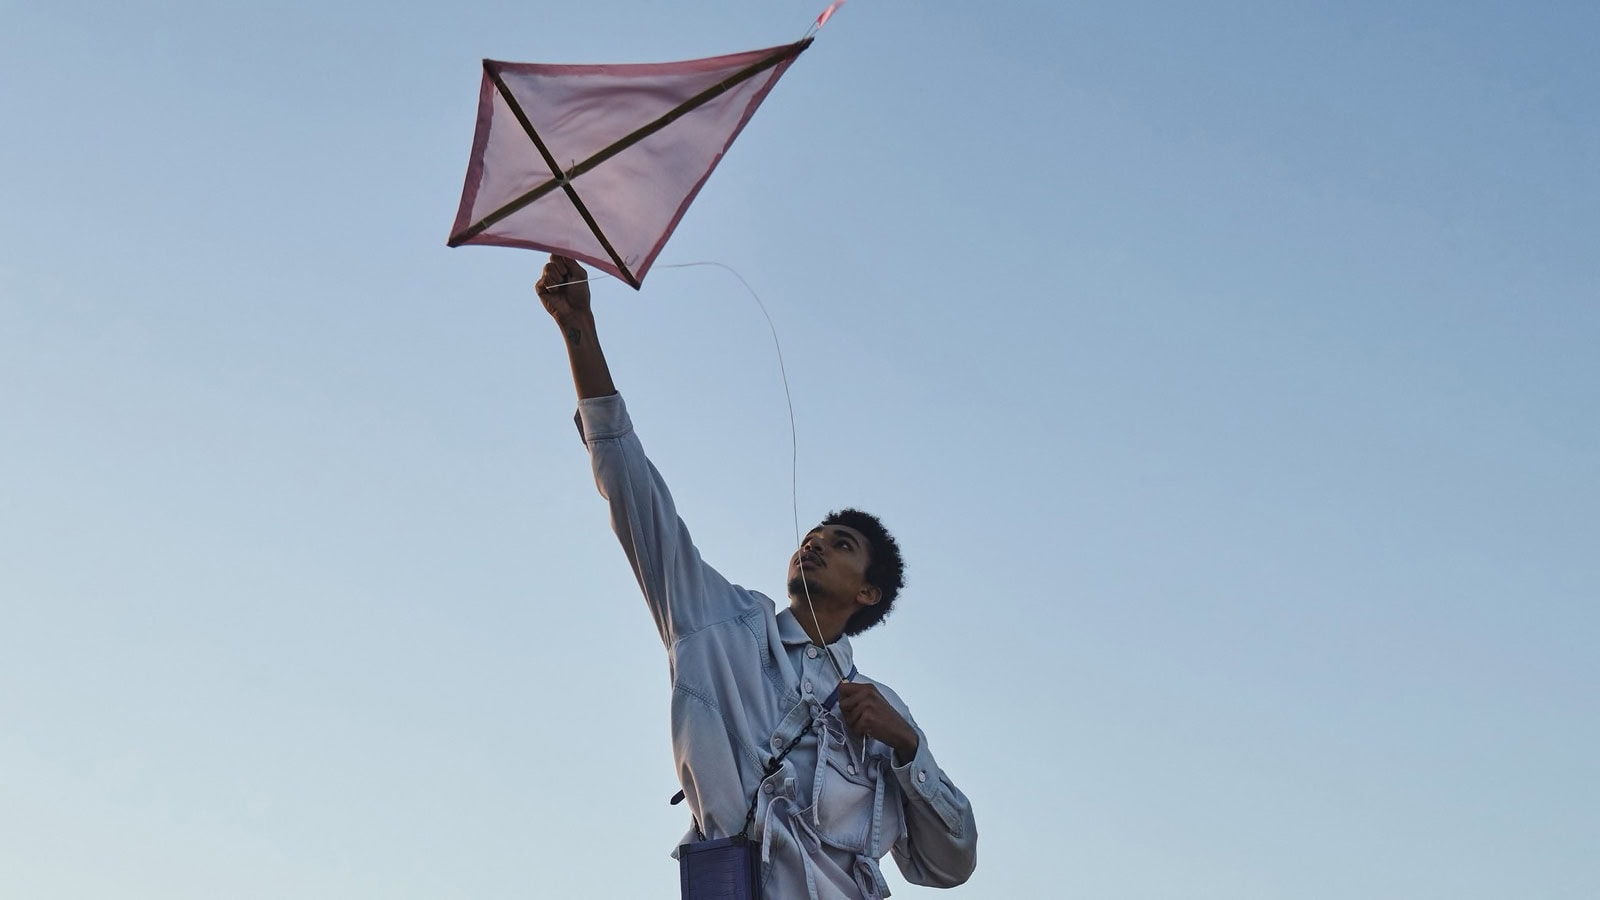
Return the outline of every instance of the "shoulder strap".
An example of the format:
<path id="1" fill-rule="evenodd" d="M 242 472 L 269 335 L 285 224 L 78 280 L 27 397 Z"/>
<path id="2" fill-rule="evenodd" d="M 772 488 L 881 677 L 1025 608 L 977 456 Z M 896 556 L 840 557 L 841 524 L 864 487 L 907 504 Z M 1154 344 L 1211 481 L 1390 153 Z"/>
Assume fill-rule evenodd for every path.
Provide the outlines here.
<path id="1" fill-rule="evenodd" d="M 784 760 L 803 738 L 815 722 L 814 715 L 796 734 L 794 738 L 777 754 L 770 759 L 763 771 L 762 781 L 776 773 Z M 759 799 L 759 788 L 752 798 L 741 833 L 747 835 L 753 822 Z M 838 685 L 822 703 L 823 708 L 831 710 L 837 705 L 840 692 Z M 677 805 L 685 800 L 686 794 L 681 788 L 669 800 L 669 805 Z M 854 664 L 846 676 L 845 681 L 853 681 L 858 673 L 858 668 Z M 702 840 L 706 837 L 696 817 L 692 817 L 696 831 Z"/>

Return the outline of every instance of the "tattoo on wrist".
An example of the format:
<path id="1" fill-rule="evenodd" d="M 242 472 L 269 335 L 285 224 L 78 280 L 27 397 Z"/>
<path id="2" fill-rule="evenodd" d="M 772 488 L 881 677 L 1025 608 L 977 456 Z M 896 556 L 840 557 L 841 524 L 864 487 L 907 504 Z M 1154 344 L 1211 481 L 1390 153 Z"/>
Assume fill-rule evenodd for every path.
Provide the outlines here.
<path id="1" fill-rule="evenodd" d="M 575 326 L 570 326 L 566 329 L 568 341 L 571 346 L 576 347 L 581 344 L 583 333 L 579 327 Z"/>

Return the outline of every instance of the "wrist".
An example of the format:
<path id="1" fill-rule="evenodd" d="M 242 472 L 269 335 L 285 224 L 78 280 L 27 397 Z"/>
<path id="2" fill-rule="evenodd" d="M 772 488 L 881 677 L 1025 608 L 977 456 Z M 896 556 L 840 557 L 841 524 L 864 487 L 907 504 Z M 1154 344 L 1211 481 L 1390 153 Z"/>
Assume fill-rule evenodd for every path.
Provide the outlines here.
<path id="1" fill-rule="evenodd" d="M 908 729 L 908 733 L 891 745 L 894 751 L 896 765 L 903 766 L 909 764 L 915 757 L 920 747 L 919 737 L 914 730 Z"/>
<path id="2" fill-rule="evenodd" d="M 595 320 L 590 310 L 574 310 L 555 316 L 555 320 L 559 327 L 564 331 L 575 328 L 592 333 L 595 326 Z"/>

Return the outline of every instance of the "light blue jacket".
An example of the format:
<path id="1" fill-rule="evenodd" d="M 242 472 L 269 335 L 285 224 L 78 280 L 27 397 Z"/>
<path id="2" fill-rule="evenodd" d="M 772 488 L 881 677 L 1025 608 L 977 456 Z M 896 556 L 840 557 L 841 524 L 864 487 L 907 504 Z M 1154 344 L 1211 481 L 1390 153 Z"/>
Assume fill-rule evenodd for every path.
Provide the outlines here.
<path id="1" fill-rule="evenodd" d="M 975 867 L 977 834 L 971 804 L 936 763 L 919 727 L 919 752 L 903 766 L 893 766 L 892 748 L 880 742 L 854 740 L 824 702 L 839 682 L 825 651 L 813 645 L 788 608 L 779 611 L 769 597 L 730 583 L 701 559 L 661 477 L 645 455 L 620 395 L 580 401 L 578 417 L 600 492 L 609 501 L 613 527 L 632 566 L 667 651 L 673 688 L 671 724 L 676 766 L 692 814 L 708 839 L 740 833 L 753 797 L 758 801 L 752 838 L 762 843 L 764 896 L 786 900 L 872 900 L 889 895 L 877 862 L 890 849 L 908 882 L 944 887 L 963 884 Z M 809 726 L 809 732 L 773 775 L 762 777 L 769 759 Z M 916 728 L 905 703 L 888 687 L 859 675 L 853 680 L 872 684 Z M 855 666 L 850 641 L 842 637 L 831 649 L 846 674 Z"/>

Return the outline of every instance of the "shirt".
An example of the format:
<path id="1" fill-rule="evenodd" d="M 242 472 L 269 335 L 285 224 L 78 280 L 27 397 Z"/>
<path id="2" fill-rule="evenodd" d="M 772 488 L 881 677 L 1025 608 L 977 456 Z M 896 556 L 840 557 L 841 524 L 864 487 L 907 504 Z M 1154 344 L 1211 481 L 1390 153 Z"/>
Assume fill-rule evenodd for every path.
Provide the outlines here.
<path id="1" fill-rule="evenodd" d="M 660 475 L 644 453 L 620 395 L 580 400 L 578 420 L 600 493 L 609 501 L 613 528 L 634 571 L 668 655 L 672 685 L 671 730 L 676 767 L 692 816 L 707 839 L 741 832 L 752 800 L 757 801 L 752 838 L 761 845 L 764 896 L 816 900 L 876 900 L 889 894 L 877 861 L 891 850 L 907 881 L 944 888 L 964 883 L 975 867 L 977 832 L 971 804 L 939 766 L 904 702 L 889 687 L 859 674 L 854 681 L 873 684 L 918 733 L 919 747 L 914 758 L 896 766 L 890 746 L 848 735 L 836 712 L 822 705 L 839 683 L 828 651 L 847 674 L 856 666 L 848 637 L 824 649 L 812 644 L 792 612 L 760 593 L 730 583 L 701 559 Z M 764 776 L 767 763 L 803 731 L 801 741 L 771 776 Z M 685 840 L 699 839 L 693 827 Z"/>

